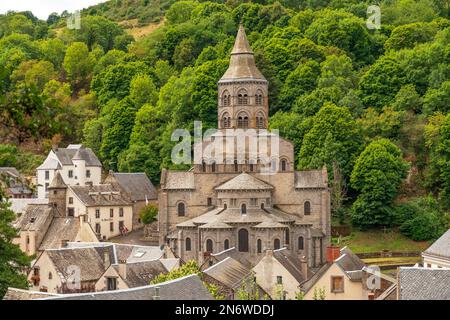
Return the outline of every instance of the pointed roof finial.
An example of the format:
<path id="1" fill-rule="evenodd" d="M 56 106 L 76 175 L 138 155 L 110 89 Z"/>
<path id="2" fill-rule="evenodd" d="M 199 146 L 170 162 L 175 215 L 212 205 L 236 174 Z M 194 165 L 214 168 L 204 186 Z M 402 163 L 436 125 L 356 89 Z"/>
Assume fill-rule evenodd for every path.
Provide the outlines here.
<path id="1" fill-rule="evenodd" d="M 253 52 L 248 41 L 242 21 L 239 25 L 239 27 L 234 46 L 232 51 L 231 54 L 253 54 Z"/>

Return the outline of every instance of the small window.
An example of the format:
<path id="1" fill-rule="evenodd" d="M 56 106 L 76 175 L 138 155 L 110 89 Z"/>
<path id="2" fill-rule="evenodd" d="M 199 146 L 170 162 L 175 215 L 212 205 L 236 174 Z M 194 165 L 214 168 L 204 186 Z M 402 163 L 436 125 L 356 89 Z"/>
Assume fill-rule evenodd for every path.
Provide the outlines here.
<path id="1" fill-rule="evenodd" d="M 224 241 L 224 250 L 230 249 L 229 248 L 229 241 L 230 240 L 226 239 Z"/>
<path id="2" fill-rule="evenodd" d="M 73 204 L 73 197 L 69 197 L 69 204 Z"/>
<path id="3" fill-rule="evenodd" d="M 47 192 L 48 191 L 49 183 L 45 183 L 45 191 Z"/>
<path id="4" fill-rule="evenodd" d="M 213 198 L 209 197 L 207 199 L 207 206 L 212 206 L 212 199 Z"/>
<path id="5" fill-rule="evenodd" d="M 57 190 L 54 190 L 53 193 L 55 195 L 57 195 L 58 191 L 57 193 Z"/>
<path id="6" fill-rule="evenodd" d="M 202 161 L 202 172 L 206 172 L 206 165 L 205 161 Z"/>
<path id="7" fill-rule="evenodd" d="M 298 239 L 298 250 L 304 250 L 304 239 L 301 235 Z"/>
<path id="8" fill-rule="evenodd" d="M 73 172 L 74 171 L 70 170 L 68 172 L 68 177 L 71 178 L 73 177 Z"/>
<path id="9" fill-rule="evenodd" d="M 282 276 L 277 276 L 277 283 L 278 285 L 282 285 L 283 283 Z"/>
<path id="10" fill-rule="evenodd" d="M 281 171 L 283 171 L 283 172 L 287 170 L 287 164 L 286 160 L 281 160 Z"/>
<path id="11" fill-rule="evenodd" d="M 119 208 L 119 217 L 123 217 L 124 215 L 124 209 L 123 208 Z"/>
<path id="12" fill-rule="evenodd" d="M 101 233 L 101 228 L 100 223 L 96 223 L 95 227 L 95 231 L 98 235 L 99 234 Z"/>
<path id="13" fill-rule="evenodd" d="M 290 233 L 288 228 L 285 232 L 285 243 L 288 245 L 290 242 Z"/>
<path id="14" fill-rule="evenodd" d="M 251 163 L 249 166 L 249 171 L 252 172 L 254 171 L 254 165 Z"/>
<path id="15" fill-rule="evenodd" d="M 49 280 L 53 279 L 52 278 L 52 272 L 49 272 L 48 277 Z"/>
<path id="16" fill-rule="evenodd" d="M 263 201 L 261 204 L 261 209 L 264 209 L 265 207 L 265 205 Z"/>
<path id="17" fill-rule="evenodd" d="M 86 177 L 89 178 L 91 177 L 91 173 L 90 170 L 86 170 Z"/>
<path id="18" fill-rule="evenodd" d="M 280 243 L 280 239 L 276 238 L 274 241 L 274 248 L 275 250 L 280 249 L 281 245 Z"/>
<path id="19" fill-rule="evenodd" d="M 213 241 L 210 239 L 209 238 L 206 242 L 206 251 L 212 253 L 213 251 Z"/>
<path id="20" fill-rule="evenodd" d="M 223 208 L 226 209 L 227 209 L 227 203 L 224 203 Z"/>
<path id="21" fill-rule="evenodd" d="M 332 276 L 331 279 L 331 292 L 336 293 L 340 293 L 344 292 L 344 278 L 341 276 Z"/>
<path id="22" fill-rule="evenodd" d="M 247 230 L 245 229 L 240 229 L 238 232 L 238 248 L 239 252 L 249 252 L 249 234 Z"/>
<path id="23" fill-rule="evenodd" d="M 262 253 L 262 241 L 263 240 L 259 239 L 257 241 L 257 253 Z"/>
<path id="24" fill-rule="evenodd" d="M 95 209 L 95 218 L 99 219 L 100 217 L 100 209 Z"/>
<path id="25" fill-rule="evenodd" d="M 117 288 L 117 278 L 108 277 L 107 280 L 107 290 L 109 291 L 118 289 Z"/>
<path id="26" fill-rule="evenodd" d="M 216 172 L 216 164 L 214 161 L 211 165 L 211 172 L 214 172 L 212 173 Z"/>
<path id="27" fill-rule="evenodd" d="M 185 250 L 187 251 L 191 251 L 191 240 L 188 236 L 185 241 Z"/>
<path id="28" fill-rule="evenodd" d="M 110 218 L 113 218 L 114 216 L 114 209 L 112 208 L 110 208 Z"/>
<path id="29" fill-rule="evenodd" d="M 113 232 L 114 230 L 114 223 L 112 222 L 110 222 L 110 231 Z"/>
<path id="30" fill-rule="evenodd" d="M 307 200 L 304 204 L 304 215 L 310 215 L 311 213 L 311 203 L 308 201 Z"/>
<path id="31" fill-rule="evenodd" d="M 49 180 L 49 171 L 45 171 L 45 180 Z"/>
<path id="32" fill-rule="evenodd" d="M 241 205 L 241 214 L 246 214 L 247 212 L 246 208 L 246 204 L 245 203 Z"/>
<path id="33" fill-rule="evenodd" d="M 181 203 L 178 203 L 178 216 L 185 216 L 185 204 L 183 202 L 179 202 Z"/>
<path id="34" fill-rule="evenodd" d="M 238 162 L 237 160 L 234 160 L 234 171 L 237 172 L 239 171 Z"/>

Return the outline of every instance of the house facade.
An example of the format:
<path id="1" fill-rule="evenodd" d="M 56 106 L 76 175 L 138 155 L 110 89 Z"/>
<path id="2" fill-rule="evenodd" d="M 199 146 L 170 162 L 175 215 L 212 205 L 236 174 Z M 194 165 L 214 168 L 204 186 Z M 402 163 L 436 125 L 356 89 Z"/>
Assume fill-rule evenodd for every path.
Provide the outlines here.
<path id="1" fill-rule="evenodd" d="M 423 265 L 426 268 L 450 268 L 450 228 L 437 240 L 427 249 L 422 253 Z"/>
<path id="2" fill-rule="evenodd" d="M 102 165 L 98 158 L 90 148 L 86 148 L 82 145 L 70 145 L 66 148 L 58 148 L 51 150 L 45 160 L 37 169 L 37 190 L 38 198 L 48 198 L 48 191 L 47 189 L 58 171 L 67 185 L 73 185 L 84 186 L 87 184 L 101 184 Z"/>
<path id="3" fill-rule="evenodd" d="M 253 265 L 263 257 L 265 250 L 285 248 L 299 257 L 306 256 L 309 266 L 319 266 L 325 262 L 325 249 L 330 241 L 330 195 L 327 170 L 294 171 L 294 148 L 292 143 L 267 130 L 269 112 L 268 83 L 256 66 L 253 54 L 242 26 L 240 27 L 231 56 L 229 68 L 218 83 L 218 131 L 205 142 L 195 144 L 194 149 L 202 151 L 202 159 L 194 164 L 193 168 L 186 172 L 162 169 L 160 195 L 158 224 L 161 243 L 168 243 L 184 261 L 192 259 L 202 263 L 208 255 L 234 247 L 246 255 Z M 252 146 L 245 146 L 243 153 L 235 144 L 243 140 L 241 134 L 253 139 L 260 150 L 255 152 Z M 212 157 L 205 156 L 205 151 L 213 149 L 213 141 L 223 141 L 223 149 L 214 149 Z M 261 152 L 268 138 L 270 146 L 263 157 Z M 220 158 L 226 161 L 215 163 Z"/>

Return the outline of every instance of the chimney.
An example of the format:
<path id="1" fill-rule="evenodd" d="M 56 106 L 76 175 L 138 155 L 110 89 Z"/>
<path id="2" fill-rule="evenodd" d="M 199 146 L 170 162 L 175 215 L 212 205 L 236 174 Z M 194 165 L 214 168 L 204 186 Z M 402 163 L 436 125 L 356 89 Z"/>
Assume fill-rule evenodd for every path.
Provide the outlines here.
<path id="1" fill-rule="evenodd" d="M 119 264 L 118 268 L 119 274 L 122 279 L 126 279 L 127 271 L 127 269 L 126 260 L 119 260 Z"/>
<path id="2" fill-rule="evenodd" d="M 109 252 L 108 251 L 104 251 L 104 263 L 107 269 L 110 265 L 111 265 L 110 260 Z"/>
<path id="3" fill-rule="evenodd" d="M 61 248 L 63 248 L 67 247 L 67 245 L 69 241 L 70 240 L 61 240 Z"/>
<path id="4" fill-rule="evenodd" d="M 327 261 L 328 263 L 332 263 L 337 259 L 340 257 L 340 247 L 336 246 L 328 246 L 327 249 Z"/>
<path id="5" fill-rule="evenodd" d="M 305 281 L 306 280 L 308 279 L 308 262 L 306 257 L 304 256 L 303 255 L 300 259 L 300 265 L 301 273 Z"/>

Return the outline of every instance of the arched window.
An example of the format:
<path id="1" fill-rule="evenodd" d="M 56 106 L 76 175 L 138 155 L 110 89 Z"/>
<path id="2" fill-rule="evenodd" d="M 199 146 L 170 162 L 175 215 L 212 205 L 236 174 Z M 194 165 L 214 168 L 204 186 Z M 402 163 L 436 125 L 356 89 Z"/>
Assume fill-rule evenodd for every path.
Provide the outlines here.
<path id="1" fill-rule="evenodd" d="M 237 160 L 234 160 L 234 171 L 237 172 L 239 171 L 238 162 Z"/>
<path id="2" fill-rule="evenodd" d="M 49 280 L 52 280 L 52 272 L 49 272 L 48 277 Z"/>
<path id="3" fill-rule="evenodd" d="M 228 92 L 229 91 L 224 91 L 223 95 L 222 96 L 223 106 L 229 106 L 231 103 L 231 97 Z"/>
<path id="4" fill-rule="evenodd" d="M 207 252 L 211 252 L 212 254 L 213 250 L 213 241 L 210 239 L 209 238 L 206 242 L 206 250 Z"/>
<path id="5" fill-rule="evenodd" d="M 261 209 L 264 209 L 265 208 L 265 204 L 263 201 L 261 204 Z"/>
<path id="6" fill-rule="evenodd" d="M 265 124 L 264 126 L 265 121 L 263 116 L 257 116 L 256 119 L 256 124 L 258 129 L 260 129 L 264 128 Z"/>
<path id="7" fill-rule="evenodd" d="M 226 209 L 227 209 L 227 203 L 224 203 L 223 208 Z"/>
<path id="8" fill-rule="evenodd" d="M 216 172 L 216 163 L 214 162 L 212 162 L 211 167 L 211 172 Z"/>
<path id="9" fill-rule="evenodd" d="M 224 250 L 230 249 L 229 248 L 229 241 L 230 240 L 226 239 L 224 241 Z"/>
<path id="10" fill-rule="evenodd" d="M 241 252 L 248 252 L 249 250 L 248 240 L 249 236 L 248 231 L 245 229 L 240 229 L 238 233 L 238 250 Z"/>
<path id="11" fill-rule="evenodd" d="M 288 228 L 285 232 L 285 243 L 288 244 L 290 243 L 290 233 Z"/>
<path id="12" fill-rule="evenodd" d="M 222 127 L 225 128 L 230 128 L 231 124 L 231 119 L 228 113 L 224 113 L 222 117 Z"/>
<path id="13" fill-rule="evenodd" d="M 188 236 L 185 241 L 185 250 L 187 251 L 191 251 L 191 240 Z"/>
<path id="14" fill-rule="evenodd" d="M 238 92 L 238 104 L 241 105 L 247 105 L 248 103 L 248 96 L 246 90 L 242 89 Z"/>
<path id="15" fill-rule="evenodd" d="M 246 113 L 240 113 L 238 117 L 238 128 L 248 128 L 249 123 L 249 119 Z"/>
<path id="16" fill-rule="evenodd" d="M 253 163 L 250 163 L 249 166 L 249 171 L 252 172 L 254 171 L 254 167 Z"/>
<path id="17" fill-rule="evenodd" d="M 179 202 L 181 203 L 178 203 L 178 216 L 185 216 L 185 204 L 183 202 Z"/>
<path id="18" fill-rule="evenodd" d="M 246 204 L 245 203 L 241 205 L 241 214 L 246 214 L 247 212 L 246 208 Z"/>
<path id="19" fill-rule="evenodd" d="M 304 204 L 304 215 L 310 215 L 311 213 L 311 203 L 308 201 L 307 200 Z"/>
<path id="20" fill-rule="evenodd" d="M 286 171 L 287 169 L 287 161 L 284 159 L 282 159 L 280 164 L 281 168 L 281 171 Z"/>
<path id="21" fill-rule="evenodd" d="M 261 91 L 259 90 L 258 90 L 255 96 L 255 104 L 258 105 L 262 105 L 263 103 L 263 96 Z"/>
<path id="22" fill-rule="evenodd" d="M 298 250 L 304 250 L 304 239 L 301 235 L 298 239 Z"/>
<path id="23" fill-rule="evenodd" d="M 206 172 L 206 165 L 205 161 L 202 161 L 202 172 Z"/>
<path id="24" fill-rule="evenodd" d="M 262 241 L 263 240 L 259 239 L 257 241 L 257 253 L 262 253 Z"/>
<path id="25" fill-rule="evenodd" d="M 280 244 L 280 239 L 276 238 L 275 240 L 274 238 L 274 248 L 275 250 L 280 249 L 281 245 Z"/>

